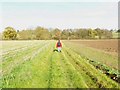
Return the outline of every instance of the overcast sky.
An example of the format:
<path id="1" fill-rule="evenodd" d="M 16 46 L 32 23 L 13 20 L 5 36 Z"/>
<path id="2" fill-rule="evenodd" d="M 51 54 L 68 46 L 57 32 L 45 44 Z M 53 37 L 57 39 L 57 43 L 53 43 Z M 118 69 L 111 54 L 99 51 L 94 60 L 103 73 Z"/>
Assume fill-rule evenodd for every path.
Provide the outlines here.
<path id="1" fill-rule="evenodd" d="M 118 27 L 118 3 L 116 2 L 15 2 L 7 3 L 9 2 L 5 2 L 1 4 L 0 14 L 2 19 L 1 20 L 2 26 L 0 26 L 0 32 L 4 30 L 5 27 L 10 26 L 16 29 L 16 30 L 20 30 L 28 28 L 32 28 L 38 26 L 40 26 L 48 28 L 58 28 L 62 29 L 67 28 L 96 28 L 113 29 L 117 29 Z"/>

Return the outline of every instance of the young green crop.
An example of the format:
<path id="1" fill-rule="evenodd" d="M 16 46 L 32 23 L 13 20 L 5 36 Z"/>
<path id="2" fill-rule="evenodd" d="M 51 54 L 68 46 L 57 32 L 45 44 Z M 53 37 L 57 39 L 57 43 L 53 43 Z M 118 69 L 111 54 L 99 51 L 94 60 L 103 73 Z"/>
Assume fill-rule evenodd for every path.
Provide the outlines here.
<path id="1" fill-rule="evenodd" d="M 2 62 L 3 71 L 2 82 L 2 87 L 5 88 L 104 88 L 117 88 L 117 83 L 109 78 L 104 74 L 103 74 L 98 70 L 93 67 L 90 63 L 75 52 L 69 48 L 64 45 L 64 42 L 63 45 L 62 52 L 53 52 L 56 41 L 41 41 L 37 40 L 39 41 L 35 41 L 24 42 L 28 47 L 28 48 L 21 50 L 20 49 L 12 51 L 8 51 L 10 50 L 9 48 L 5 49 L 7 51 L 12 53 L 8 54 L 5 54 L 5 58 L 4 56 L 5 61 Z M 20 44 L 21 41 L 19 41 L 19 44 L 14 43 L 16 44 L 14 45 L 20 45 L 17 48 L 25 46 L 23 45 L 25 44 Z M 30 42 L 32 43 L 32 46 L 30 48 L 29 46 Z M 12 57 L 13 54 L 13 58 L 11 59 L 6 57 Z M 12 48 L 12 46 L 9 47 Z M 6 44 L 8 43 L 7 41 Z"/>

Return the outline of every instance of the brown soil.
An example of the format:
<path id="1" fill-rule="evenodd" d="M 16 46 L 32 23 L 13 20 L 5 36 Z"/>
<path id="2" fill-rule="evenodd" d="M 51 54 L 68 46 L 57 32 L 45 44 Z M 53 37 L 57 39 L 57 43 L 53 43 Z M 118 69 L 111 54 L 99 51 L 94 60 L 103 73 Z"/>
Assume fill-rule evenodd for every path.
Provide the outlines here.
<path id="1" fill-rule="evenodd" d="M 113 52 L 118 53 L 118 51 L 120 51 L 120 49 L 119 47 L 118 47 L 120 43 L 120 39 L 118 44 L 118 40 L 116 39 L 114 40 L 70 40 L 70 42 L 72 42 L 85 45 L 90 47 L 98 49 L 103 50 L 107 52 Z M 119 50 L 118 50 L 118 49 L 119 49 Z"/>

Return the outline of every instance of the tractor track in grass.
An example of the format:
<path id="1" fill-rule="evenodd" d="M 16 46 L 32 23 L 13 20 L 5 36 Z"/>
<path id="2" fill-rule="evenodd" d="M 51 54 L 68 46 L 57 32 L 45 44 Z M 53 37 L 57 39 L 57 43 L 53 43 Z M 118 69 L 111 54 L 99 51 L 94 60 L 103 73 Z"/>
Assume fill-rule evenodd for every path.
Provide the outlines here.
<path id="1" fill-rule="evenodd" d="M 60 54 L 60 52 L 54 52 L 51 57 L 50 60 L 51 61 L 50 66 L 51 64 L 50 69 L 50 77 L 51 77 L 49 81 L 49 88 L 78 88 L 82 87 L 83 88 L 87 88 L 87 86 L 82 79 L 82 78 L 80 74 L 80 72 L 79 74 L 77 70 L 76 72 L 76 70 L 69 61 L 69 58 L 66 58 L 66 56 L 64 56 L 63 50 Z"/>
<path id="2" fill-rule="evenodd" d="M 68 53 L 69 52 L 65 50 L 65 53 L 68 59 L 69 56 L 69 60 L 70 62 L 76 70 L 80 73 L 81 73 L 81 75 L 84 79 L 84 80 L 88 87 L 93 88 L 94 87 L 95 88 L 96 87 L 97 89 L 96 82 L 94 82 L 90 76 L 86 74 L 86 73 L 83 66 L 80 65 L 79 62 L 75 61 L 75 59 Z M 87 77 L 87 80 L 85 80 L 85 77 Z M 83 77 L 83 75 L 84 75 L 84 76 Z"/>
<path id="3" fill-rule="evenodd" d="M 50 88 L 52 80 L 51 81 L 52 77 L 52 66 L 53 68 L 52 63 L 52 55 L 50 58 L 50 65 L 49 74 L 48 87 L 49 88 Z"/>
<path id="4" fill-rule="evenodd" d="M 70 81 L 72 84 L 74 88 L 88 88 L 88 87 L 84 80 L 83 79 L 82 75 L 81 74 L 74 66 L 70 61 L 70 58 L 72 57 L 68 57 L 65 53 L 67 52 L 64 50 L 62 52 L 63 54 L 62 55 L 64 58 L 63 62 L 64 62 L 65 67 L 66 66 L 67 75 L 69 76 Z M 77 82 L 76 83 L 76 81 L 77 81 Z"/>
<path id="5" fill-rule="evenodd" d="M 85 76 L 81 78 L 83 78 L 85 82 L 88 87 L 93 88 L 94 87 L 95 89 L 96 85 L 91 79 L 87 74 L 86 76 L 86 73 L 82 70 L 81 66 L 80 66 L 75 62 L 74 61 L 72 57 L 69 57 L 69 54 L 68 56 L 67 51 L 65 51 L 64 54 L 65 54 L 67 58 L 69 58 L 69 61 L 73 66 L 81 75 L 81 76 Z M 85 79 L 87 76 L 87 80 Z M 65 61 L 64 60 L 64 62 L 65 62 Z M 67 64 L 66 63 L 66 65 L 67 65 Z"/>
<path id="6" fill-rule="evenodd" d="M 61 66 L 64 71 L 64 75 L 67 81 L 67 86 L 69 86 L 65 88 L 75 88 L 73 84 L 73 79 L 72 81 L 71 76 L 69 72 L 68 71 L 67 64 L 69 63 L 65 62 L 65 57 L 63 55 L 63 50 L 62 53 L 60 53 L 61 60 L 60 61 Z"/>
<path id="7" fill-rule="evenodd" d="M 83 66 L 82 67 L 80 63 L 75 60 L 75 58 L 72 57 L 68 50 L 65 50 L 65 54 L 67 56 L 67 58 L 69 58 L 70 63 L 74 66 L 75 69 L 76 69 L 78 72 L 81 73 L 81 75 L 83 76 L 83 75 L 87 77 L 87 80 L 85 80 L 85 78 L 83 77 L 84 78 L 85 82 L 87 84 L 87 86 L 89 86 L 89 87 L 93 88 L 93 87 L 96 87 L 96 85 L 95 82 L 93 82 L 93 80 L 86 73 Z M 92 86 L 92 87 L 91 86 Z"/>
<path id="8" fill-rule="evenodd" d="M 53 87 L 58 88 L 63 87 L 61 88 L 67 87 L 66 79 L 64 73 L 64 71 L 61 66 L 60 60 L 60 56 L 57 52 L 53 52 L 50 58 L 50 68 L 49 72 L 50 76 L 49 74 L 50 78 L 49 79 L 48 88 L 55 88 Z M 57 59 L 54 59 L 55 58 Z"/>
<path id="9" fill-rule="evenodd" d="M 86 85 L 82 80 L 81 82 L 81 77 L 78 73 L 74 68 L 73 66 L 72 68 L 70 63 L 65 61 L 65 57 L 61 57 L 63 56 L 63 53 L 55 52 L 51 52 L 50 56 L 51 55 L 49 59 L 50 63 L 49 66 L 50 64 L 49 68 L 50 66 L 49 71 L 49 75 L 48 84 L 48 88 L 61 88 L 59 87 L 64 88 L 71 88 L 69 87 L 74 88 L 80 88 L 79 84 L 81 84 L 81 87 L 85 87 L 83 88 L 87 87 Z M 64 59 L 64 62 L 64 63 L 63 63 L 62 59 L 63 61 Z M 75 81 L 80 80 L 77 82 Z M 68 66 L 65 65 L 68 64 Z M 67 64 L 63 64 L 65 63 L 66 63 Z M 68 61 L 68 58 L 67 59 Z"/>
<path id="10" fill-rule="evenodd" d="M 70 76 L 71 76 L 69 72 L 68 71 L 68 67 L 64 64 L 68 62 L 65 62 L 65 57 L 62 57 L 63 53 L 60 53 L 60 58 L 61 56 L 60 63 L 61 67 L 64 72 L 63 75 L 65 78 L 67 85 L 66 89 L 67 88 L 75 88 L 73 81 Z"/>
<path id="11" fill-rule="evenodd" d="M 62 50 L 62 54 L 59 56 L 63 57 L 62 62 L 61 60 L 62 66 L 64 66 L 63 70 L 64 69 L 65 70 L 67 79 L 68 81 L 68 86 L 72 88 L 87 88 L 88 87 L 84 81 L 81 75 L 82 74 L 78 72 L 75 68 L 70 62 L 69 59 L 71 58 L 68 58 L 65 54 L 64 50 Z M 63 62 L 64 62 L 64 63 L 63 64 Z"/>

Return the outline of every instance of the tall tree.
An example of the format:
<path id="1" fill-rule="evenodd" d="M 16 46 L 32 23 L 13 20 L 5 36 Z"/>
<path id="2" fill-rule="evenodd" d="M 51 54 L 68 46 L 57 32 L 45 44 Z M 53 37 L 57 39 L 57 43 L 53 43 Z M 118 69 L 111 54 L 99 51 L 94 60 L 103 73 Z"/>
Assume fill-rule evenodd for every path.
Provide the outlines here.
<path id="1" fill-rule="evenodd" d="M 37 27 L 35 30 L 36 39 L 39 40 L 46 40 L 51 39 L 50 33 L 49 33 L 48 29 L 46 29 L 42 27 Z"/>
<path id="2" fill-rule="evenodd" d="M 3 39 L 11 40 L 15 40 L 17 36 L 17 33 L 15 29 L 11 27 L 6 27 L 3 33 Z"/>
<path id="3" fill-rule="evenodd" d="M 61 39 L 61 30 L 57 28 L 55 29 L 54 29 L 50 32 L 52 37 L 52 39 L 57 39 L 55 40 Z"/>
<path id="4" fill-rule="evenodd" d="M 99 29 L 101 28 L 96 28 L 95 30 L 97 33 L 97 37 L 98 35 L 100 40 L 101 39 L 103 34 L 103 30 Z"/>

